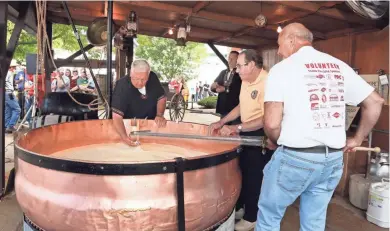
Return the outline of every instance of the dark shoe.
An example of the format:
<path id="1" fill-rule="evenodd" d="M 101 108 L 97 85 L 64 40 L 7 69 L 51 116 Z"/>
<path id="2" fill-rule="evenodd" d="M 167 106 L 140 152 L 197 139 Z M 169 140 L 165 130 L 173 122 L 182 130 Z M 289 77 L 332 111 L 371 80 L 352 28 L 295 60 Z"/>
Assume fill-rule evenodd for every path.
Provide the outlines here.
<path id="1" fill-rule="evenodd" d="M 11 128 L 8 128 L 4 131 L 7 133 L 11 134 L 15 131 L 17 130 L 13 127 L 9 127 Z"/>

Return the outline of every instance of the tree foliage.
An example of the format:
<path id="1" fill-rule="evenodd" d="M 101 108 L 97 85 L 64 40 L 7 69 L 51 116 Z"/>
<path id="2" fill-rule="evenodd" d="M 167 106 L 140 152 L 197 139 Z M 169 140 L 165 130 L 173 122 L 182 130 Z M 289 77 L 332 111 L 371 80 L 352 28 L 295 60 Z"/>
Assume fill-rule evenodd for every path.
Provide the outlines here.
<path id="1" fill-rule="evenodd" d="M 171 39 L 152 37 L 144 35 L 138 35 L 137 41 L 139 45 L 136 49 L 135 53 L 137 57 L 146 59 L 152 64 L 152 70 L 159 74 L 162 77 L 169 80 L 173 78 L 181 76 L 188 80 L 196 77 L 196 70 L 207 55 L 207 51 L 205 45 L 199 43 L 187 42 L 185 47 L 177 46 L 175 40 Z"/>
<path id="2" fill-rule="evenodd" d="M 64 50 L 71 52 L 77 52 L 80 48 L 77 40 L 70 25 L 58 24 L 53 24 L 52 36 L 53 40 L 53 50 L 59 49 Z M 13 58 L 19 63 L 24 62 L 27 54 L 37 53 L 37 40 L 36 36 L 29 34 L 23 30 L 21 33 Z M 80 38 L 84 47 L 89 44 L 86 34 L 88 28 L 81 26 L 76 26 L 78 33 L 79 31 Z M 10 38 L 14 27 L 14 23 L 8 20 L 7 25 L 7 42 Z M 95 58 L 99 57 L 101 52 L 93 48 L 88 53 L 88 58 Z"/>
<path id="3" fill-rule="evenodd" d="M 25 61 L 26 54 L 31 53 L 37 53 L 36 37 L 30 34 L 23 30 L 20 35 L 19 41 L 14 54 L 13 59 L 15 59 L 19 64 L 23 61 Z M 10 22 L 12 21 L 7 21 L 7 41 L 9 42 L 12 33 L 14 28 L 14 23 Z"/>

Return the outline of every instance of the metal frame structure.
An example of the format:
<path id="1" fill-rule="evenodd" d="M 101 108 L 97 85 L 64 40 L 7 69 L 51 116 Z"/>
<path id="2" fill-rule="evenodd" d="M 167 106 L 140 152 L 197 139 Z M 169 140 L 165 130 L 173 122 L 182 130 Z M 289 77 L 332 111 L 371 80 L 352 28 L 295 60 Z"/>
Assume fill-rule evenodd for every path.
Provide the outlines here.
<path id="1" fill-rule="evenodd" d="M 10 40 L 7 47 L 7 32 L 8 10 L 8 2 L 0 2 L 0 36 L 3 36 L 0 40 L 0 89 L 2 89 L 2 94 L 0 94 L 0 132 L 1 130 L 0 139 L 0 144 L 1 148 L 0 153 L 0 199 L 4 193 L 6 189 L 5 180 L 5 118 L 4 120 L 5 112 L 5 82 L 6 76 L 18 42 L 22 30 L 25 26 L 25 22 L 28 11 L 32 10 L 32 2 L 21 2 L 21 9 L 17 18 L 14 29 L 11 35 Z"/>
<path id="2" fill-rule="evenodd" d="M 27 27 L 25 22 L 28 12 L 34 10 L 33 1 L 20 2 L 18 16 L 15 23 L 15 26 L 7 47 L 7 24 L 9 13 L 9 2 L 5 1 L 0 3 L 0 36 L 2 36 L 0 44 L 0 89 L 5 89 L 5 80 L 8 70 L 19 40 L 22 30 Z M 5 95 L 0 93 L 0 132 L 1 130 L 0 144 L 1 148 L 0 153 L 0 199 L 4 196 L 7 190 L 7 186 L 5 180 L 5 122 L 4 118 L 5 114 Z M 88 64 L 90 62 L 84 53 L 95 46 L 90 44 L 85 47 L 84 48 L 80 41 L 80 50 L 71 55 L 67 58 L 56 63 L 56 67 L 67 65 L 80 55 L 83 54 Z M 47 54 L 44 60 L 45 74 L 45 92 L 50 92 L 51 73 L 54 69 L 53 65 Z M 112 90 L 112 71 L 107 71 L 107 86 L 108 102 L 107 109 L 109 118 L 111 118 L 111 114 L 110 110 Z M 108 70 L 111 70 L 113 65 L 112 58 L 112 42 L 112 33 L 109 32 L 107 46 L 107 59 L 106 66 Z M 108 19 L 108 31 L 112 31 L 112 21 L 113 7 L 112 2 L 109 2 L 107 6 L 107 11 L 110 16 Z M 46 23 L 46 31 L 50 45 L 52 45 L 52 22 L 48 21 Z M 74 30 L 75 30 L 75 26 L 70 16 L 69 18 Z M 10 179 L 9 186 L 13 186 L 13 179 Z M 132 57 L 133 51 L 127 53 L 131 54 L 131 61 Z M 100 89 L 98 89 L 100 97 L 101 95 Z M 54 51 L 47 50 L 47 52 L 52 52 Z M 62 3 L 66 6 L 66 2 Z M 94 85 L 98 85 L 96 81 Z"/>

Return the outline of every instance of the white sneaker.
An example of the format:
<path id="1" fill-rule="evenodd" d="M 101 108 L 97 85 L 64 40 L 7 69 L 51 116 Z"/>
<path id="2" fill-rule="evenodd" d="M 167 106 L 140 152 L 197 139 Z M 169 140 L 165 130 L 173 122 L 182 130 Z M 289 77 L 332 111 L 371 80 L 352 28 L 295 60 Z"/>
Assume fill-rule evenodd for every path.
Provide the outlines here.
<path id="1" fill-rule="evenodd" d="M 238 231 L 249 231 L 255 228 L 256 222 L 257 221 L 253 222 L 250 222 L 243 219 L 240 220 L 240 221 L 235 224 L 235 230 Z"/>
<path id="2" fill-rule="evenodd" d="M 235 211 L 235 220 L 241 220 L 243 217 L 245 212 L 243 208 L 239 208 L 241 209 Z"/>

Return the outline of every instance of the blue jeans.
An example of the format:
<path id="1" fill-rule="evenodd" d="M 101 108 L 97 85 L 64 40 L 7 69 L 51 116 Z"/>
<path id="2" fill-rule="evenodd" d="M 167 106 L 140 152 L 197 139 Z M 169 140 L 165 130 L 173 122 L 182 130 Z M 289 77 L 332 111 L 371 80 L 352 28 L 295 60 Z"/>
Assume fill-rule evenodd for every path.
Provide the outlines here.
<path id="1" fill-rule="evenodd" d="M 5 128 L 13 128 L 16 124 L 19 118 L 19 117 L 21 110 L 18 102 L 15 95 L 13 95 L 13 99 L 10 98 L 10 94 L 9 93 L 5 93 Z"/>
<path id="2" fill-rule="evenodd" d="M 25 108 L 26 114 L 30 108 L 30 106 L 31 108 L 33 104 L 34 100 L 34 97 L 32 96 L 31 95 L 28 99 L 26 96 L 25 101 Z M 31 124 L 32 111 L 32 107 L 31 109 L 29 113 L 28 113 L 26 117 L 26 121 L 30 124 Z"/>
<path id="3" fill-rule="evenodd" d="M 335 189 L 339 182 L 343 172 L 343 151 L 326 153 L 324 148 L 324 154 L 296 152 L 282 147 L 279 147 L 275 152 L 271 160 L 264 168 L 264 175 L 262 188 L 258 204 L 259 209 L 255 231 L 280 231 L 280 223 L 288 206 L 291 205 L 300 195 L 300 231 L 318 231 L 325 230 L 326 217 L 327 207 Z"/>

